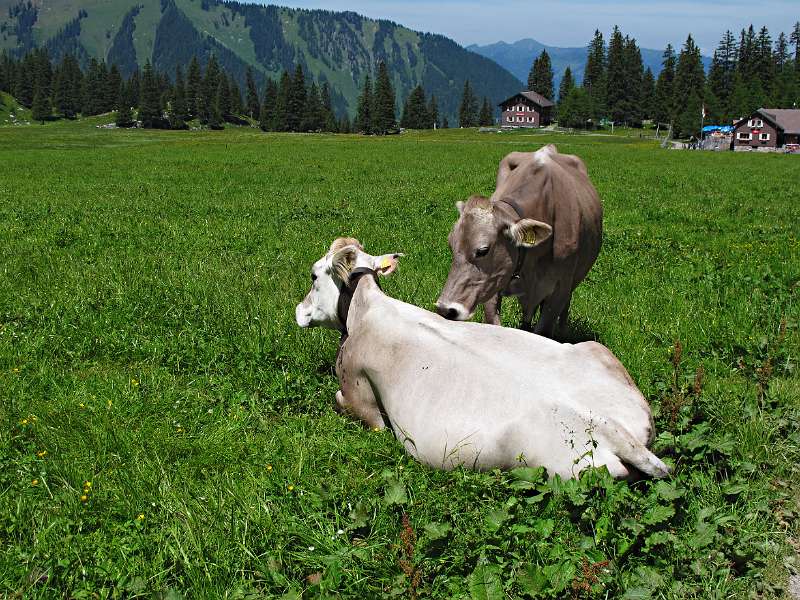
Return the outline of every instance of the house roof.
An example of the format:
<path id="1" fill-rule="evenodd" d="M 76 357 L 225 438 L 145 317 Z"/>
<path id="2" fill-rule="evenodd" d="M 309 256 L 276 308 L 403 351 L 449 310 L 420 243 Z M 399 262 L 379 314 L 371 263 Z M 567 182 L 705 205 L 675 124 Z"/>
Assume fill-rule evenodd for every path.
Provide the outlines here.
<path id="1" fill-rule="evenodd" d="M 800 134 L 800 109 L 783 109 L 761 108 L 754 113 L 768 120 L 785 134 L 789 134 L 793 135 Z M 735 123 L 735 127 L 738 127 L 753 117 L 747 117 Z"/>
<path id="2" fill-rule="evenodd" d="M 762 108 L 756 111 L 775 123 L 779 128 L 783 130 L 785 134 L 800 134 L 800 109 L 770 109 Z"/>
<path id="3" fill-rule="evenodd" d="M 499 104 L 501 105 L 504 104 L 516 97 L 516 96 L 521 95 L 535 103 L 540 106 L 544 108 L 549 107 L 553 107 L 554 103 L 536 92 L 532 91 L 523 91 L 508 98 Z"/>

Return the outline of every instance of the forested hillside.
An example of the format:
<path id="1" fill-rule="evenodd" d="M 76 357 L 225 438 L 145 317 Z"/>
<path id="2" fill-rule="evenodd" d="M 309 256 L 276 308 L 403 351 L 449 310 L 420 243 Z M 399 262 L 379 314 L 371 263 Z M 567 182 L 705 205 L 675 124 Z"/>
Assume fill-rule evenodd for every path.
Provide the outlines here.
<path id="1" fill-rule="evenodd" d="M 85 68 L 92 58 L 116 64 L 125 78 L 150 61 L 158 72 L 174 73 L 177 66 L 186 67 L 195 54 L 204 66 L 213 53 L 222 67 L 243 86 L 247 67 L 252 67 L 258 84 L 262 86 L 267 78 L 277 79 L 284 70 L 291 72 L 300 64 L 309 76 L 320 83 L 329 82 L 334 109 L 354 116 L 358 94 L 365 78 L 382 61 L 386 63 L 400 104 L 418 84 L 437 97 L 441 113 L 455 120 L 465 80 L 470 79 L 477 95 L 496 102 L 519 90 L 522 84 L 510 73 L 492 61 L 467 50 L 443 36 L 415 32 L 389 21 L 367 19 L 354 13 L 294 9 L 211 0 L 0 0 L 0 48 L 19 58 L 33 48 L 45 47 L 56 62 L 66 54 L 74 54 Z"/>

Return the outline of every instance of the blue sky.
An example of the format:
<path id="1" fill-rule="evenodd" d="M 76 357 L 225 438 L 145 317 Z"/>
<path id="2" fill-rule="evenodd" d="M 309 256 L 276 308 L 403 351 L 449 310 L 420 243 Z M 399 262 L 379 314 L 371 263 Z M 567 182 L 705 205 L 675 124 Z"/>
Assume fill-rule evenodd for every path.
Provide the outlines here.
<path id="1" fill-rule="evenodd" d="M 774 38 L 782 30 L 788 34 L 792 24 L 800 19 L 800 0 L 705 0 L 701 1 L 681 0 L 672 1 L 660 0 L 502 0 L 498 1 L 460 0 L 440 0 L 433 2 L 418 0 L 316 0 L 276 2 L 269 2 L 295 7 L 354 11 L 369 17 L 390 19 L 413 29 L 444 34 L 464 45 L 492 43 L 501 40 L 511 42 L 528 36 L 553 46 L 582 46 L 588 42 L 597 27 L 606 34 L 616 24 L 639 41 L 640 46 L 661 49 L 668 43 L 681 44 L 691 32 L 705 53 L 711 53 L 726 29 L 736 32 L 753 22 L 756 27 L 767 26 Z"/>

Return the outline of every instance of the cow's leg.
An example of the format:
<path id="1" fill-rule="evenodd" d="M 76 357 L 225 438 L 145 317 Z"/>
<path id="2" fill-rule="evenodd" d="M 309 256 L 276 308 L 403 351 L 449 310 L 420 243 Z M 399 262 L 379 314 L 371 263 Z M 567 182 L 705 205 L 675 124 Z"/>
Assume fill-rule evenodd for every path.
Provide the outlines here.
<path id="1" fill-rule="evenodd" d="M 501 325 L 501 295 L 497 293 L 497 296 L 491 299 L 484 304 L 484 323 L 496 325 Z"/>
<path id="2" fill-rule="evenodd" d="M 539 318 L 534 329 L 534 333 L 552 338 L 556 323 L 559 316 L 568 304 L 568 298 L 556 293 L 545 299 L 542 304 Z"/>
<path id="3" fill-rule="evenodd" d="M 571 299 L 571 294 L 566 298 L 566 302 L 558 317 L 558 331 L 560 336 L 563 337 L 566 335 L 567 331 L 568 319 L 568 315 L 570 307 Z"/>
<path id="4" fill-rule="evenodd" d="M 385 426 L 383 417 L 369 382 L 366 378 L 359 377 L 347 382 L 347 385 L 342 385 L 343 389 L 336 393 L 336 407 L 339 412 L 347 414 L 362 422 L 365 426 L 371 429 L 383 429 Z"/>

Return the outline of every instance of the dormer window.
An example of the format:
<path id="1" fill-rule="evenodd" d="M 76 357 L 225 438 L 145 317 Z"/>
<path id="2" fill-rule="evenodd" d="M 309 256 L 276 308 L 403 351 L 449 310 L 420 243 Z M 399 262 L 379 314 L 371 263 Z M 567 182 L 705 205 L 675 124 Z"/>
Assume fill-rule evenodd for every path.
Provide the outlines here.
<path id="1" fill-rule="evenodd" d="M 763 120 L 761 119 L 752 119 L 748 121 L 748 127 L 755 128 L 760 128 L 764 126 Z"/>

